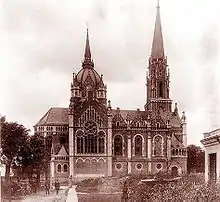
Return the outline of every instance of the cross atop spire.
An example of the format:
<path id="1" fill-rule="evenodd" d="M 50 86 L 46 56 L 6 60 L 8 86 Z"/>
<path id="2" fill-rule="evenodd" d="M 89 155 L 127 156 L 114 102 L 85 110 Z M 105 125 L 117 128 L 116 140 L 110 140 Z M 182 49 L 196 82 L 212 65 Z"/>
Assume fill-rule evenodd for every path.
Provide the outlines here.
<path id="1" fill-rule="evenodd" d="M 85 48 L 84 57 L 83 67 L 92 67 L 94 66 L 93 62 L 91 58 L 91 53 L 89 41 L 89 36 L 88 27 L 87 27 L 86 42 Z"/>
<path id="2" fill-rule="evenodd" d="M 154 33 L 153 42 L 151 52 L 151 57 L 155 58 L 162 57 L 164 56 L 164 52 L 163 41 L 162 31 L 160 15 L 160 9 L 159 0 L 158 0 L 157 9 L 156 19 Z"/>

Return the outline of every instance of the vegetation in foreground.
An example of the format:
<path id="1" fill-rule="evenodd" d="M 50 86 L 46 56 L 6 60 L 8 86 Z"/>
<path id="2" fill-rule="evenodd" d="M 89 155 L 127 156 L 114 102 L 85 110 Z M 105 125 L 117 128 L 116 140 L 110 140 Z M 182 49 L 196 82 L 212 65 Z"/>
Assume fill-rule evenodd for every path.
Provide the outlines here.
<path id="1" fill-rule="evenodd" d="M 220 184 L 206 184 L 204 181 L 204 174 L 192 174 L 184 176 L 180 179 L 175 181 L 165 182 L 159 176 L 156 182 L 151 183 L 147 182 L 141 182 L 141 177 L 133 176 L 129 176 L 129 178 L 124 177 L 119 179 L 115 178 L 107 179 L 102 178 L 98 179 L 92 179 L 81 182 L 77 188 L 77 192 L 87 192 L 87 194 L 78 194 L 79 200 L 80 202 L 95 201 L 99 202 L 100 201 L 112 201 L 116 202 L 121 200 L 123 183 L 127 180 L 128 188 L 128 193 L 130 201 L 134 202 L 151 201 L 182 201 L 186 202 L 195 201 L 220 201 Z M 112 192 L 108 192 L 110 191 L 109 187 L 117 188 L 117 191 L 112 189 Z M 108 187 L 107 190 L 104 189 L 108 183 Z"/>

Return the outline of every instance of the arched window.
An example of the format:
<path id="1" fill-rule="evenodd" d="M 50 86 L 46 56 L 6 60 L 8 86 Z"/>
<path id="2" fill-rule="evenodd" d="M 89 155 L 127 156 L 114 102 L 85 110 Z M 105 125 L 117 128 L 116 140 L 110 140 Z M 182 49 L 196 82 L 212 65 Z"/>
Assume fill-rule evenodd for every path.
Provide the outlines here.
<path id="1" fill-rule="evenodd" d="M 59 163 L 57 166 L 57 172 L 61 172 L 61 165 Z"/>
<path id="2" fill-rule="evenodd" d="M 85 133 L 81 132 L 83 131 L 78 131 L 76 135 L 76 149 L 78 154 L 90 154 L 105 153 L 105 133 L 102 131 L 101 130 L 98 134 L 96 130 L 95 130 L 89 126 L 88 126 L 85 131 Z"/>
<path id="3" fill-rule="evenodd" d="M 141 156 L 142 154 L 142 146 L 143 142 L 142 141 L 142 137 L 139 135 L 138 134 L 135 138 L 135 155 L 137 155 Z"/>
<path id="4" fill-rule="evenodd" d="M 115 136 L 114 141 L 114 155 L 122 155 L 123 144 L 122 146 L 123 143 L 122 142 L 122 137 L 120 135 L 116 135 L 118 136 Z"/>
<path id="5" fill-rule="evenodd" d="M 66 164 L 64 164 L 63 169 L 64 172 L 67 172 L 68 170 L 68 165 Z"/>
<path id="6" fill-rule="evenodd" d="M 175 155 L 178 155 L 178 149 L 175 150 Z"/>
<path id="7" fill-rule="evenodd" d="M 99 132 L 98 143 L 98 153 L 105 153 L 105 136 L 104 132 L 100 131 L 102 132 Z"/>
<path id="8" fill-rule="evenodd" d="M 118 120 L 116 123 L 116 127 L 119 127 L 120 125 Z"/>
<path id="9" fill-rule="evenodd" d="M 157 156 L 162 156 L 162 148 L 163 150 L 162 145 L 163 141 L 161 136 L 158 135 L 154 137 L 154 155 Z"/>
<path id="10" fill-rule="evenodd" d="M 80 154 L 84 153 L 84 143 L 83 139 L 84 141 L 83 132 L 82 131 L 78 131 L 76 136 L 77 142 L 76 140 L 77 144 L 77 153 Z"/>

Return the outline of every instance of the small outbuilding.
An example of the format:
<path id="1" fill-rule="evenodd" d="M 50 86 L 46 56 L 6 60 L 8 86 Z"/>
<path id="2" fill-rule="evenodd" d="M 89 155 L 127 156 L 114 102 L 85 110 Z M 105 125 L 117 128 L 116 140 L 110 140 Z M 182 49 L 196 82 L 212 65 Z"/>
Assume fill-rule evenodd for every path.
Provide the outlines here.
<path id="1" fill-rule="evenodd" d="M 204 133 L 204 137 L 201 141 L 205 149 L 205 181 L 208 182 L 216 182 L 220 177 L 220 129 L 216 129 L 216 130 L 210 132 Z"/>

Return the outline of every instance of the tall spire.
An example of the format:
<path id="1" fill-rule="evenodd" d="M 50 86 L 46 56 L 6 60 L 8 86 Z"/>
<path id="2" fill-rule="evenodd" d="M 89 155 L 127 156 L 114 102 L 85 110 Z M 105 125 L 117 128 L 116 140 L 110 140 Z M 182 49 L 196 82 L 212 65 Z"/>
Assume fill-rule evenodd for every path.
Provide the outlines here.
<path id="1" fill-rule="evenodd" d="M 164 55 L 163 39 L 162 32 L 161 22 L 160 15 L 160 9 L 159 0 L 158 0 L 157 9 L 156 19 L 154 33 L 153 42 L 151 52 L 151 57 L 155 58 L 159 57 L 163 57 Z"/>
<path id="2" fill-rule="evenodd" d="M 86 41 L 85 51 L 84 56 L 85 59 L 91 59 L 91 54 L 89 40 L 89 36 L 88 29 L 87 27 Z"/>
<path id="3" fill-rule="evenodd" d="M 89 41 L 89 36 L 88 29 L 87 27 L 86 42 L 84 56 L 83 68 L 84 67 L 92 67 L 94 66 L 93 62 L 91 58 L 91 53 Z"/>

